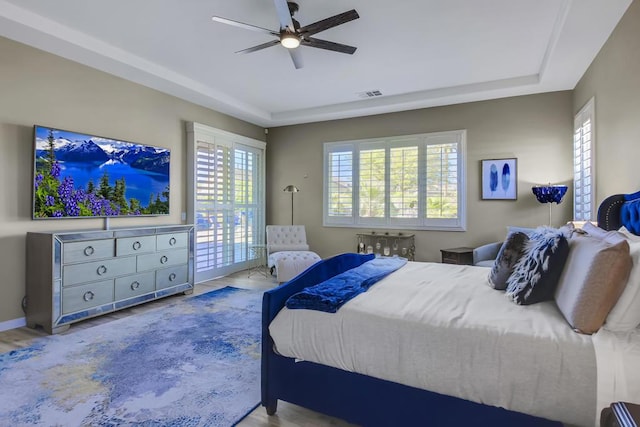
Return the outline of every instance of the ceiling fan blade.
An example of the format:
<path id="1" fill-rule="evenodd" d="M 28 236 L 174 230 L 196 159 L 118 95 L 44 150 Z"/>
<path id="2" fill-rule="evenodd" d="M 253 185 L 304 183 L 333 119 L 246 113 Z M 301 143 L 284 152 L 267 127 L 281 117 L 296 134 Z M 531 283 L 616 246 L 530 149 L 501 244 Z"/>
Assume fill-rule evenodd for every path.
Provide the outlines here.
<path id="1" fill-rule="evenodd" d="M 279 36 L 279 32 L 274 31 L 260 27 L 236 21 L 221 17 L 213 16 L 211 19 L 214 21 L 234 26 L 241 28 L 259 32 L 275 36 Z"/>
<path id="2" fill-rule="evenodd" d="M 308 36 L 324 31 L 328 29 L 345 23 L 360 18 L 356 10 L 351 10 L 346 12 L 327 18 L 305 26 L 299 29 L 299 33 L 304 36 Z"/>
<path id="3" fill-rule="evenodd" d="M 288 49 L 292 60 L 294 65 L 296 69 L 299 69 L 303 67 L 302 55 L 299 49 Z"/>
<path id="4" fill-rule="evenodd" d="M 338 52 L 348 54 L 353 54 L 357 48 L 352 46 L 337 43 L 324 40 L 317 39 L 309 37 L 302 38 L 301 44 L 306 46 L 324 49 Z"/>
<path id="5" fill-rule="evenodd" d="M 292 32 L 296 31 L 295 30 L 288 4 L 286 0 L 274 0 L 276 10 L 280 24 L 280 29 L 288 28 Z"/>
<path id="6" fill-rule="evenodd" d="M 244 53 L 244 54 L 253 52 L 257 51 L 273 46 L 280 44 L 280 40 L 274 40 L 269 42 L 255 46 L 235 52 L 236 53 Z"/>

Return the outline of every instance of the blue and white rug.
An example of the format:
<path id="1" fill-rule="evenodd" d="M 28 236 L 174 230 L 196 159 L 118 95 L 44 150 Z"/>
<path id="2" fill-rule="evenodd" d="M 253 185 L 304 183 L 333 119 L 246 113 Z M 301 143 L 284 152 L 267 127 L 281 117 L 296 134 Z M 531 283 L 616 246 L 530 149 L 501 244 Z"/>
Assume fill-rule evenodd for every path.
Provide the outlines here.
<path id="1" fill-rule="evenodd" d="M 232 426 L 256 406 L 260 399 L 260 333 L 262 292 L 228 287 L 193 297 L 185 297 L 167 306 L 86 329 L 79 329 L 69 334 L 42 338 L 29 347 L 0 355 L 0 426 Z"/>

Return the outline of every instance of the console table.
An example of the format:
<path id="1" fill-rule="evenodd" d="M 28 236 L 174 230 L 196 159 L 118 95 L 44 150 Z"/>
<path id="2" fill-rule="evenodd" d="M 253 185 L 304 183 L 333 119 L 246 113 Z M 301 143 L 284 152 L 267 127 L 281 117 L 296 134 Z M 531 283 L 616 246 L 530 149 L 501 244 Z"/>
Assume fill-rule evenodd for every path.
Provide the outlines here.
<path id="1" fill-rule="evenodd" d="M 357 242 L 356 253 L 374 253 L 383 256 L 399 256 L 404 257 L 411 261 L 415 261 L 415 239 L 414 234 L 394 233 L 383 232 L 383 233 L 372 232 L 368 233 L 361 233 L 357 234 Z"/>
<path id="2" fill-rule="evenodd" d="M 172 226 L 73 232 L 27 232 L 26 319 L 27 326 L 33 328 L 39 325 L 47 332 L 53 334 L 67 330 L 71 323 L 177 293 L 192 293 L 194 288 L 193 259 L 193 225 L 178 225 Z"/>

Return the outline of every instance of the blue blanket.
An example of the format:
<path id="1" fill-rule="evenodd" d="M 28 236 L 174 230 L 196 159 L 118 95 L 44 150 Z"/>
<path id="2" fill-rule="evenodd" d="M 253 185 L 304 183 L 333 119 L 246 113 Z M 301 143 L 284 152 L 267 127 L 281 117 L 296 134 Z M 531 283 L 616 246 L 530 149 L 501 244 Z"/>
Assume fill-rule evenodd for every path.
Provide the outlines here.
<path id="1" fill-rule="evenodd" d="M 286 307 L 292 309 L 308 309 L 334 313 L 344 304 L 356 296 L 366 291 L 375 283 L 407 263 L 407 259 L 399 257 L 377 257 L 357 267 L 344 272 L 313 286 L 306 288 L 302 291 L 291 296 L 286 302 Z"/>

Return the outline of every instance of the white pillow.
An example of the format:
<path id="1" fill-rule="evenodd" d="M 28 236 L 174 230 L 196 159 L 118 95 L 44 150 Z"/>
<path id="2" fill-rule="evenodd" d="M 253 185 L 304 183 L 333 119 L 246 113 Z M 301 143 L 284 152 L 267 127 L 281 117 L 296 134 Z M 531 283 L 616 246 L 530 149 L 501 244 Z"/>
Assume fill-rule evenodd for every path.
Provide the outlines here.
<path id="1" fill-rule="evenodd" d="M 619 231 L 627 238 L 630 248 L 630 253 L 633 264 L 627 283 L 620 297 L 608 315 L 605 323 L 603 327 L 608 330 L 616 332 L 621 332 L 633 330 L 640 325 L 640 236 L 635 235 L 630 232 L 623 226 Z"/>

